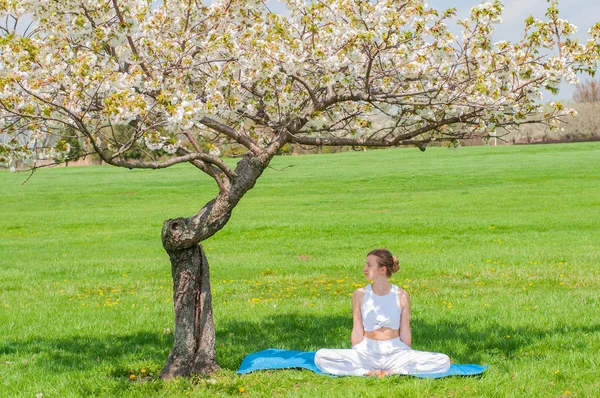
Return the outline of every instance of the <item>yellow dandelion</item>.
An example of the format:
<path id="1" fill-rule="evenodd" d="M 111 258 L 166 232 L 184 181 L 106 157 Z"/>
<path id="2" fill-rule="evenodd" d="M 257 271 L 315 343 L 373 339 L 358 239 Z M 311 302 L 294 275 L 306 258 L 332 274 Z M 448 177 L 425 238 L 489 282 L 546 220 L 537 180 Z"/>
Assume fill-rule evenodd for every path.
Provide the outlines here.
<path id="1" fill-rule="evenodd" d="M 135 374 L 131 374 L 129 377 L 130 379 L 134 379 L 136 377 Z"/>
<path id="2" fill-rule="evenodd" d="M 141 373 L 146 373 L 147 371 L 145 368 L 143 369 L 141 369 Z"/>
<path id="3" fill-rule="evenodd" d="M 560 373 L 560 370 L 557 370 L 554 372 L 556 376 L 558 374 Z"/>
<path id="4" fill-rule="evenodd" d="M 245 391 L 246 390 L 242 387 L 238 387 L 240 388 L 238 389 L 240 393 L 244 393 Z"/>

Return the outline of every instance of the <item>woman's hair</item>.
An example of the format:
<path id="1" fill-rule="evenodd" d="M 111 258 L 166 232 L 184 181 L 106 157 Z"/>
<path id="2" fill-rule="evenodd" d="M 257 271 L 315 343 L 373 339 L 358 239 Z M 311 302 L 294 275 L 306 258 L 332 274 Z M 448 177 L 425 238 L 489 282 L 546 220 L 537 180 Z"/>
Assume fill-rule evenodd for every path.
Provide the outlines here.
<path id="1" fill-rule="evenodd" d="M 399 262 L 397 258 L 393 256 L 391 252 L 386 249 L 382 248 L 380 249 L 376 249 L 369 252 L 367 256 L 372 256 L 370 255 L 376 256 L 379 267 L 386 267 L 386 272 L 388 279 L 391 275 L 399 270 Z"/>

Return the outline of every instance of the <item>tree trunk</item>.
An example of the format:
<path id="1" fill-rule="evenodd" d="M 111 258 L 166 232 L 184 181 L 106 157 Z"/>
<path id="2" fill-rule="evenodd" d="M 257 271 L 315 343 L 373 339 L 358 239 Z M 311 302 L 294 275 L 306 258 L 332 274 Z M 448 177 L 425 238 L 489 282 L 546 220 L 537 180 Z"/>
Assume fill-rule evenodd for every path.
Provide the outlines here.
<path id="1" fill-rule="evenodd" d="M 216 348 L 215 333 L 212 310 L 212 299 L 210 287 L 209 266 L 201 244 L 196 244 L 188 248 L 175 250 L 171 249 L 166 249 L 171 261 L 173 281 L 173 298 L 175 318 L 173 347 L 166 363 L 160 375 L 164 379 L 170 379 L 174 377 L 187 377 L 193 374 L 206 374 L 211 373 L 219 369 L 216 360 Z M 170 220 L 165 223 L 165 228 L 177 228 L 177 220 Z"/>
<path id="2" fill-rule="evenodd" d="M 200 243 L 216 233 L 227 223 L 233 209 L 245 193 L 253 187 L 257 179 L 268 165 L 269 158 L 262 161 L 253 157 L 244 157 L 235 168 L 236 175 L 234 183 L 207 204 L 194 216 L 187 218 L 169 219 L 163 224 L 162 235 L 163 246 L 169 255 L 172 267 L 173 285 L 173 297 L 175 317 L 173 347 L 164 368 L 161 373 L 161 378 L 166 379 L 181 376 L 185 377 L 195 374 L 209 374 L 219 369 L 216 360 L 216 349 L 215 332 L 212 311 L 212 300 L 210 288 L 209 266 Z"/>

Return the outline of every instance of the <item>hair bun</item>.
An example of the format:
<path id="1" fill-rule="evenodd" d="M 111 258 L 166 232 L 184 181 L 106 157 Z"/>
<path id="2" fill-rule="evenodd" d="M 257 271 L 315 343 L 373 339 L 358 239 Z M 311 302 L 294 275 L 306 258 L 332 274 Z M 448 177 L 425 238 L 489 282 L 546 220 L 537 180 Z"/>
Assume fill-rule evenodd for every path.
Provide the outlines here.
<path id="1" fill-rule="evenodd" d="M 393 257 L 393 262 L 392 273 L 395 273 L 399 271 L 399 260 L 395 257 Z"/>

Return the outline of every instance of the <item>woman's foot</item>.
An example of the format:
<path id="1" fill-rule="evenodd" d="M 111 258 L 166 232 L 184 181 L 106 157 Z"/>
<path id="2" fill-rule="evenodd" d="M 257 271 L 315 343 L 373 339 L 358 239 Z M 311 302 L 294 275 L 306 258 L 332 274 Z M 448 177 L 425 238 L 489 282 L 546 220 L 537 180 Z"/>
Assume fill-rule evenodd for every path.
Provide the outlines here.
<path id="1" fill-rule="evenodd" d="M 377 370 L 376 373 L 379 378 L 384 378 L 389 376 L 391 374 L 387 371 L 383 370 Z"/>
<path id="2" fill-rule="evenodd" d="M 384 378 L 390 376 L 391 373 L 389 371 L 381 370 L 371 370 L 366 373 L 366 376 L 373 377 Z"/>

